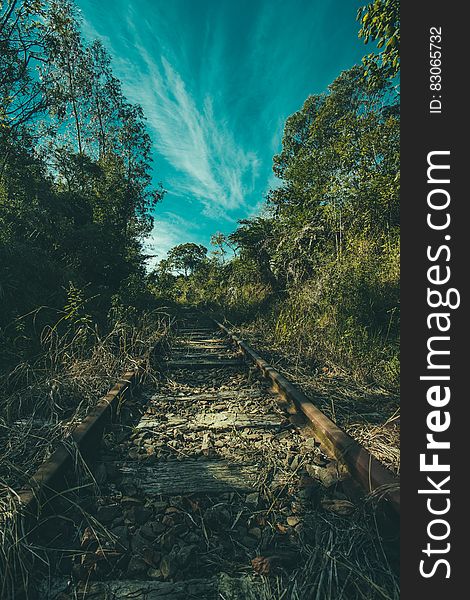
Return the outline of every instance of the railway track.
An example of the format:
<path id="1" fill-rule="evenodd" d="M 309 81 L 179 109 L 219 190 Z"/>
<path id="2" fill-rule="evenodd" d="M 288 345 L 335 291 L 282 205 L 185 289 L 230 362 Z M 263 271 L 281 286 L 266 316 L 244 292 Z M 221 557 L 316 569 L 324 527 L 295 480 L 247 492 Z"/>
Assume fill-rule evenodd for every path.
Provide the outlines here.
<path id="1" fill-rule="evenodd" d="M 92 461 L 92 472 L 78 460 L 64 469 L 82 472 L 78 484 L 69 476 L 68 490 L 49 494 L 50 514 L 44 513 L 35 527 L 33 537 L 41 575 L 39 584 L 30 593 L 30 597 L 52 600 L 191 599 L 224 600 L 298 598 L 308 589 L 308 563 L 316 564 L 312 557 L 321 545 L 319 532 L 330 518 L 344 526 L 361 520 L 360 495 L 357 473 L 331 451 L 336 438 L 319 432 L 319 415 L 304 410 L 284 380 L 245 345 L 209 320 L 188 312 L 178 323 L 171 350 L 161 364 L 165 376 L 156 390 L 145 386 L 121 405 L 119 418 L 106 425 L 100 444 L 87 453 Z M 391 551 L 386 558 L 392 560 L 396 550 L 396 522 L 388 507 L 397 504 L 393 493 L 385 504 L 386 524 L 391 526 Z M 342 598 L 376 597 L 360 591 L 362 584 L 345 578 Z M 350 450 L 355 465 L 365 457 Z M 311 578 L 319 586 L 317 572 Z M 46 486 L 53 488 L 51 477 Z"/>

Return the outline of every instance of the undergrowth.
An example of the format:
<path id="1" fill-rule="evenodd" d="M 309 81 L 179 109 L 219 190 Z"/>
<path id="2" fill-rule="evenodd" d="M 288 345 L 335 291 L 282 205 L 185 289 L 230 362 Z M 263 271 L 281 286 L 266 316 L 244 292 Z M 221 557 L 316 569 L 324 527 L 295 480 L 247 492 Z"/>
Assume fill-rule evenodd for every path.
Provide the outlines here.
<path id="1" fill-rule="evenodd" d="M 69 303 L 52 325 L 45 326 L 37 337 L 32 332 L 28 341 L 24 333 L 19 340 L 11 335 L 11 330 L 34 331 L 30 328 L 24 328 L 21 319 L 2 331 L 3 342 L 9 344 L 8 366 L 0 374 L 0 582 L 0 598 L 7 600 L 14 600 L 19 577 L 23 584 L 27 584 L 30 560 L 35 551 L 25 543 L 25 532 L 21 530 L 21 522 L 16 517 L 18 506 L 18 491 L 22 489 L 38 467 L 86 414 L 89 409 L 119 378 L 123 372 L 139 367 L 147 379 L 155 378 L 154 355 L 165 346 L 172 318 L 164 308 L 139 314 L 131 308 L 113 310 L 110 315 L 111 324 L 105 333 L 101 333 L 98 327 L 79 307 Z M 30 314 L 22 320 L 32 318 Z"/>
<path id="2" fill-rule="evenodd" d="M 256 595 L 256 600 L 348 600 L 352 599 L 373 600 L 397 600 L 400 596 L 398 568 L 398 550 L 393 551 L 390 544 L 384 541 L 379 529 L 374 506 L 376 501 L 371 497 L 361 506 L 355 519 L 340 517 L 326 513 L 316 513 L 302 542 L 302 565 L 292 571 L 290 576 L 276 579 L 263 578 L 260 593 Z"/>
<path id="3" fill-rule="evenodd" d="M 338 369 L 356 381 L 377 384 L 395 392 L 399 389 L 399 245 L 377 251 L 376 246 L 357 239 L 342 259 L 320 264 L 313 276 L 298 283 L 290 283 L 282 290 L 267 291 L 266 286 L 256 286 L 246 283 L 227 289 L 225 296 L 220 298 L 215 308 L 235 323 L 250 326 L 264 335 L 271 345 L 288 351 L 292 358 L 300 357 L 305 364 Z"/>

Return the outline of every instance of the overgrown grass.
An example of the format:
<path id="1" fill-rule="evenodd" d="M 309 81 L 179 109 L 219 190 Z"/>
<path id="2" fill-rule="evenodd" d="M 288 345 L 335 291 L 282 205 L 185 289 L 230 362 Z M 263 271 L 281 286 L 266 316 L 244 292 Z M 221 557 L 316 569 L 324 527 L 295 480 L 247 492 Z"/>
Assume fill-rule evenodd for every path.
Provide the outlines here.
<path id="1" fill-rule="evenodd" d="M 293 569 L 289 576 L 277 580 L 263 578 L 263 585 L 255 600 L 396 600 L 400 597 L 398 567 L 398 544 L 393 550 L 391 545 L 384 542 L 375 516 L 374 501 L 371 497 L 358 510 L 357 515 L 353 518 L 343 518 L 325 513 L 314 513 L 302 541 L 302 565 Z"/>
<path id="2" fill-rule="evenodd" d="M 163 309 L 138 315 L 126 313 L 116 314 L 110 329 L 104 335 L 87 319 L 66 319 L 70 312 L 65 311 L 54 325 L 45 327 L 37 340 L 30 339 L 35 353 L 25 356 L 23 339 L 17 363 L 0 375 L 0 564 L 1 598 L 7 600 L 14 599 L 18 576 L 26 584 L 29 574 L 29 565 L 35 551 L 26 544 L 25 532 L 20 530 L 20 521 L 15 517 L 18 506 L 17 492 L 24 486 L 40 464 L 50 455 L 59 441 L 64 439 L 76 424 L 120 376 L 123 372 L 139 366 L 148 378 L 155 377 L 152 362 L 154 349 L 165 345 L 172 317 Z"/>
<path id="3" fill-rule="evenodd" d="M 235 323 L 256 324 L 256 329 L 265 332 L 275 346 L 287 348 L 292 357 L 301 357 L 304 362 L 312 365 L 338 369 L 359 381 L 378 384 L 396 392 L 399 388 L 399 242 L 382 247 L 366 239 L 359 238 L 354 240 L 341 257 L 320 262 L 314 274 L 295 283 L 288 283 L 285 290 L 269 292 L 266 285 L 243 284 L 238 288 L 228 288 L 224 299 L 218 308 Z"/>

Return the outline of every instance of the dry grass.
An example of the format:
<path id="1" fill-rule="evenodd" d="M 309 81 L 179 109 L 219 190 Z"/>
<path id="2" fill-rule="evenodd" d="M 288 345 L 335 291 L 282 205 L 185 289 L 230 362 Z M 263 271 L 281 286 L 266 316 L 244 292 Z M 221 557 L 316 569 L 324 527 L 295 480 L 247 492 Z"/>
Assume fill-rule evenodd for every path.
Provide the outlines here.
<path id="1" fill-rule="evenodd" d="M 162 310 L 143 315 L 137 324 L 132 325 L 118 320 L 106 335 L 100 335 L 97 329 L 85 322 L 66 329 L 59 334 L 59 326 L 48 327 L 43 330 L 40 341 L 41 351 L 34 360 L 20 361 L 9 371 L 0 375 L 0 597 L 6 600 L 15 598 L 15 586 L 29 582 L 32 561 L 40 559 L 34 547 L 30 545 L 16 516 L 18 505 L 17 491 L 23 487 L 38 467 L 52 452 L 57 445 L 85 415 L 90 407 L 111 387 L 124 371 L 140 366 L 148 378 L 154 377 L 152 362 L 154 347 L 165 344 L 172 317 Z M 81 460 L 75 449 L 71 448 L 77 462 Z"/>
<path id="2" fill-rule="evenodd" d="M 362 422 L 363 423 L 351 424 L 346 427 L 347 433 L 356 440 L 373 454 L 387 467 L 394 472 L 398 473 L 400 469 L 400 450 L 399 446 L 400 434 L 398 425 L 388 422 L 382 425 L 375 425 Z"/>
<path id="3" fill-rule="evenodd" d="M 375 515 L 375 502 L 373 498 L 368 498 L 352 518 L 343 518 L 324 512 L 313 513 L 302 540 L 301 558 L 298 567 L 273 579 L 264 578 L 255 596 L 257 600 L 396 600 L 400 597 L 398 567 L 398 558 L 382 541 Z"/>
<path id="4" fill-rule="evenodd" d="M 395 394 L 380 386 L 356 381 L 353 375 L 334 365 L 314 365 L 300 352 L 294 355 L 291 347 L 276 342 L 268 327 L 256 322 L 249 326 L 231 327 L 256 348 L 261 351 L 271 364 L 277 368 L 310 397 L 321 410 L 367 449 L 386 466 L 396 473 L 400 471 L 400 454 L 399 399 Z"/>
<path id="5" fill-rule="evenodd" d="M 382 489 L 368 497 L 359 505 L 353 517 L 343 518 L 325 511 L 313 512 L 303 537 L 302 561 L 298 568 L 275 579 L 263 578 L 261 587 L 254 596 L 258 600 L 396 600 L 400 597 L 398 567 L 398 530 L 394 540 L 386 544 L 376 516 L 376 504 L 387 490 Z M 399 436 L 399 400 L 393 393 L 379 386 L 356 381 L 354 377 L 334 365 L 312 365 L 300 351 L 294 355 L 291 347 L 277 343 L 267 328 L 258 323 L 238 328 L 239 334 L 256 348 L 277 368 L 314 400 L 316 405 L 389 468 L 398 474 L 400 467 Z"/>

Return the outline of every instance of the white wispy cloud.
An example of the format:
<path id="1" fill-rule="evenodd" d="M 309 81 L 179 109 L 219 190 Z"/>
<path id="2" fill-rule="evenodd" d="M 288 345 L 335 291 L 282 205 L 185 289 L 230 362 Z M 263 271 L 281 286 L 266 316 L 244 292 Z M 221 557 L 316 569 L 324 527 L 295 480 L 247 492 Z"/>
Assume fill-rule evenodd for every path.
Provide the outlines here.
<path id="1" fill-rule="evenodd" d="M 181 242 L 187 234 L 187 230 L 181 225 L 161 219 L 156 219 L 151 233 L 146 238 L 144 246 L 144 250 L 151 257 L 147 261 L 147 268 L 150 270 L 154 268 L 158 262 L 165 258 L 169 249 Z"/>
<path id="2" fill-rule="evenodd" d="M 236 144 L 234 137 L 223 118 L 216 118 L 212 97 L 207 95 L 200 106 L 188 89 L 185 81 L 165 57 L 155 58 L 136 39 L 136 48 L 145 67 L 137 72 L 133 64 L 120 62 L 120 70 L 126 69 L 126 84 L 139 91 L 139 102 L 143 107 L 153 134 L 156 151 L 172 165 L 179 175 L 170 184 L 174 192 L 196 198 L 201 202 L 207 215 L 218 218 L 230 219 L 226 212 L 245 206 L 246 198 L 253 190 L 259 170 L 260 162 L 255 152 L 246 150 Z"/>
<path id="3" fill-rule="evenodd" d="M 177 34 L 164 19 L 159 19 L 157 36 L 154 24 L 147 21 L 129 5 L 125 8 L 120 2 L 123 20 L 113 25 L 114 36 L 107 37 L 99 35 L 93 24 L 85 19 L 83 28 L 88 38 L 101 37 L 114 56 L 114 62 L 127 96 L 142 105 L 151 131 L 156 155 L 165 159 L 172 167 L 176 174 L 164 182 L 166 187 L 177 195 L 193 198 L 200 202 L 205 216 L 228 222 L 234 221 L 229 212 L 247 207 L 247 199 L 256 187 L 261 162 L 255 151 L 247 149 L 236 140 L 232 117 L 223 103 L 215 108 L 214 95 L 218 94 L 216 80 L 225 78 L 223 61 L 216 60 L 221 49 L 218 43 L 203 44 L 207 69 L 203 76 L 212 78 L 210 84 L 204 91 L 191 89 L 191 81 L 184 80 L 191 68 L 184 46 L 179 47 L 180 57 L 175 56 L 174 43 L 164 44 Z M 207 43 L 208 31 L 203 37 Z M 114 42 L 120 44 L 113 49 Z M 196 87 L 202 82 L 197 80 Z"/>
<path id="4" fill-rule="evenodd" d="M 155 177 L 168 191 L 164 206 L 171 206 L 171 213 L 157 206 L 155 227 L 147 243 L 147 253 L 159 255 L 153 262 L 163 259 L 168 249 L 179 243 L 191 241 L 208 245 L 210 233 L 216 230 L 227 232 L 236 227 L 236 219 L 256 215 L 262 210 L 266 191 L 281 184 L 271 172 L 272 156 L 280 150 L 283 126 L 288 115 L 299 109 L 308 94 L 321 92 L 332 78 L 328 64 L 333 62 L 330 37 L 324 35 L 336 6 L 333 0 L 312 2 L 276 0 L 240 3 L 214 2 L 187 3 L 162 0 L 115 0 L 112 12 L 107 4 L 89 0 L 76 0 L 84 9 L 84 31 L 88 38 L 101 37 L 113 56 L 113 67 L 129 100 L 143 105 L 154 146 Z M 334 26 L 333 34 L 341 37 L 342 31 Z"/>

